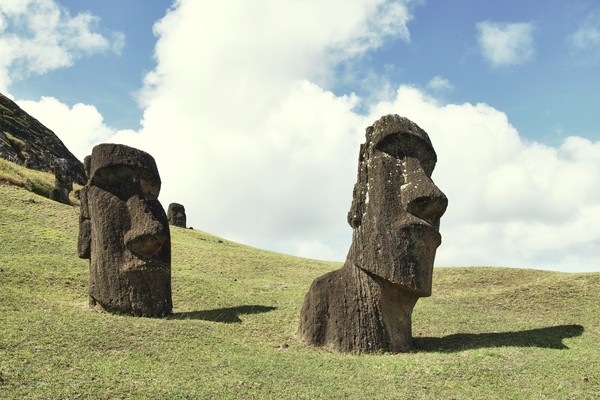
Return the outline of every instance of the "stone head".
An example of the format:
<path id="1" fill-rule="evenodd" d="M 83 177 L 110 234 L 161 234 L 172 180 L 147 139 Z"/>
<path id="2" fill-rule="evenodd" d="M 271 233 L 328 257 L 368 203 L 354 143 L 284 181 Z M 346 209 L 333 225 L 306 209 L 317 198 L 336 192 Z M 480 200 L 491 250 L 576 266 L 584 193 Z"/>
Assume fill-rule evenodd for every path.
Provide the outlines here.
<path id="1" fill-rule="evenodd" d="M 431 176 L 436 163 L 437 157 L 427 133 L 408 119 L 395 115 L 388 115 L 381 118 L 366 130 L 366 142 L 360 147 L 358 178 L 354 189 L 352 205 L 347 219 L 353 230 L 353 239 L 347 260 L 370 274 L 386 280 L 419 297 L 430 295 L 435 252 L 441 241 L 439 230 L 440 219 L 447 207 L 447 198 L 433 182 Z"/>
<path id="2" fill-rule="evenodd" d="M 99 303 L 104 309 L 149 316 L 168 314 L 172 308 L 170 278 L 170 235 L 167 217 L 158 199 L 161 183 L 154 159 L 147 153 L 124 145 L 102 144 L 95 147 L 84 163 L 89 182 L 81 191 L 81 207 L 79 249 L 79 257 L 90 259 L 90 301 Z"/>
<path id="3" fill-rule="evenodd" d="M 186 228 L 186 215 L 184 206 L 178 203 L 171 203 L 168 208 L 167 215 L 170 226 L 171 225 L 179 227 Z"/>

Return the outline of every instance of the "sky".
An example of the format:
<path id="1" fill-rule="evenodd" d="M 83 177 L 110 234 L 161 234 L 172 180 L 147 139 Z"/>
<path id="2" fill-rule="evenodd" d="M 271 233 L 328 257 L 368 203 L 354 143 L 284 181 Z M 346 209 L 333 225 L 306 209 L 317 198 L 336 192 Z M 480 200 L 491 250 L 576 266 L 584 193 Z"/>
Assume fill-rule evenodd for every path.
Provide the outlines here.
<path id="1" fill-rule="evenodd" d="M 600 271 L 600 12 L 600 3 L 593 0 L 558 1 L 424 0 L 226 0 L 214 3 L 194 0 L 0 0 L 0 90 L 56 133 L 76 156 L 83 159 L 95 144 L 106 142 L 124 143 L 147 151 L 155 157 L 163 183 L 160 199 L 165 209 L 172 201 L 185 205 L 189 226 L 256 247 L 310 258 L 344 261 L 352 237 L 346 220 L 357 172 L 358 149 L 367 128 L 382 115 L 393 113 L 408 117 L 428 132 L 439 158 L 432 178 L 450 199 L 441 226 L 443 241 L 436 255 L 437 266 L 498 266 L 578 272 Z"/>

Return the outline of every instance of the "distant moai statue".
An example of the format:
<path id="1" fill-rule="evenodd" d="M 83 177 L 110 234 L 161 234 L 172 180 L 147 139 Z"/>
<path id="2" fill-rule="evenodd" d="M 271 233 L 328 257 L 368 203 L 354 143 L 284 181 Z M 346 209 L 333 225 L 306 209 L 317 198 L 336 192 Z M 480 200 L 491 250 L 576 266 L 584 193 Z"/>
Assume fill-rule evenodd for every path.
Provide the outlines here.
<path id="1" fill-rule="evenodd" d="M 169 226 L 165 212 L 157 198 L 161 187 L 160 177 L 153 157 L 143 151 L 123 145 L 111 144 L 100 144 L 93 148 L 91 156 L 86 157 L 84 164 L 88 178 L 87 184 L 80 192 L 81 205 L 78 256 L 90 260 L 89 295 L 90 306 L 100 308 L 110 312 L 152 317 L 169 315 L 172 309 L 171 282 L 171 250 Z"/>
<path id="2" fill-rule="evenodd" d="M 73 189 L 73 182 L 69 175 L 69 168 L 68 161 L 63 158 L 57 158 L 53 164 L 52 168 L 55 178 L 54 188 L 50 192 L 49 199 L 62 203 L 70 205 L 69 194 Z"/>
<path id="3" fill-rule="evenodd" d="M 168 207 L 167 215 L 170 226 L 171 225 L 183 228 L 186 228 L 186 215 L 184 206 L 178 203 L 171 203 Z"/>
<path id="4" fill-rule="evenodd" d="M 433 265 L 436 249 L 441 243 L 439 228 L 440 219 L 447 207 L 447 198 L 430 179 L 437 158 L 427 133 L 408 119 L 394 115 L 386 115 L 366 129 L 366 141 L 360 148 L 357 183 L 354 188 L 352 205 L 347 219 L 353 230 L 352 242 L 344 267 L 315 279 L 306 295 L 301 312 L 299 333 L 306 343 L 316 346 L 321 346 L 344 352 L 373 352 L 378 351 L 401 352 L 409 351 L 412 344 L 411 313 L 419 297 L 431 295 Z"/>

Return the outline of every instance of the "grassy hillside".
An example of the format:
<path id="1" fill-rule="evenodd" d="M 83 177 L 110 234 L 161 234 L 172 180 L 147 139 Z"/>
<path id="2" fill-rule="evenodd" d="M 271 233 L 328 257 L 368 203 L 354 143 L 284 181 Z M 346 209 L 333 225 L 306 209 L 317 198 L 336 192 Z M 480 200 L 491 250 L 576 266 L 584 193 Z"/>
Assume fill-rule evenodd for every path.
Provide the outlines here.
<path id="1" fill-rule="evenodd" d="M 25 168 L 7 160 L 0 158 L 0 184 L 4 184 L 22 187 L 43 197 L 49 197 L 50 193 L 54 186 L 55 178 L 53 174 Z M 72 204 L 79 205 L 79 200 L 74 197 L 73 191 L 70 195 L 70 200 Z M 73 186 L 74 190 L 78 190 L 82 186 L 75 183 Z"/>
<path id="2" fill-rule="evenodd" d="M 412 322 L 418 350 L 408 354 L 349 355 L 332 353 L 307 347 L 294 337 L 303 297 L 312 279 L 340 265 L 283 255 L 236 244 L 196 230 L 172 228 L 174 315 L 164 320 L 111 315 L 87 310 L 87 261 L 76 258 L 77 208 L 55 203 L 22 188 L 0 184 L 0 398 L 31 399 L 93 398 L 98 399 L 276 398 L 291 399 L 337 398 L 482 399 L 598 399 L 600 386 L 600 274 L 573 274 L 497 268 L 436 268 L 432 297 L 418 301 Z"/>

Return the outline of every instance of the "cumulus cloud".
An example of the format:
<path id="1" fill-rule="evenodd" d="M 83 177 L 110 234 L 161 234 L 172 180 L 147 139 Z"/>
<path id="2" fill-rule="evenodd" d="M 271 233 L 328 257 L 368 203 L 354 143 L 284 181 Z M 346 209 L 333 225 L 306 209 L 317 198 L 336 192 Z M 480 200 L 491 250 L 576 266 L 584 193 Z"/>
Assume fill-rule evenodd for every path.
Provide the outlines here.
<path id="1" fill-rule="evenodd" d="M 54 107 L 66 126 L 55 129 L 62 137 L 68 124 L 86 126 L 81 148 L 100 137 L 146 149 L 156 158 L 163 182 L 161 201 L 165 207 L 171 202 L 184 203 L 191 226 L 259 247 L 316 258 L 343 260 L 350 243 L 351 230 L 346 221 L 357 170 L 358 145 L 364 140 L 364 129 L 384 114 L 397 113 L 413 120 L 429 133 L 440 159 L 433 178 L 451 202 L 442 222 L 443 243 L 438 252 L 437 265 L 493 265 L 571 270 L 598 270 L 597 256 L 600 248 L 600 145 L 574 135 L 555 148 L 523 139 L 504 113 L 486 104 L 447 104 L 424 91 L 404 84 L 368 100 L 353 94 L 339 95 L 329 90 L 336 67 L 383 43 L 386 38 L 410 39 L 404 31 L 411 13 L 387 29 L 376 26 L 376 16 L 388 7 L 409 10 L 405 2 L 361 1 L 302 2 L 288 1 L 249 3 L 245 1 L 222 3 L 180 0 L 157 25 L 156 68 L 146 76 L 140 99 L 145 108 L 140 132 L 111 132 L 92 108 L 63 106 L 45 98 L 38 103 Z"/>
<path id="2" fill-rule="evenodd" d="M 253 90 L 252 81 L 244 76 L 261 77 L 261 84 L 272 82 L 261 91 L 278 96 L 287 89 L 286 84 L 292 81 L 305 78 L 325 84 L 334 78 L 332 66 L 381 46 L 386 38 L 410 39 L 407 24 L 412 18 L 407 5 L 410 1 L 358 0 L 350 3 L 337 0 L 322 2 L 310 1 L 248 2 L 236 1 L 225 4 L 206 4 L 185 0 L 180 2 L 153 28 L 160 39 L 156 46 L 157 68 L 145 78 L 145 88 L 141 97 L 143 103 L 155 86 L 162 85 L 167 78 L 171 84 L 187 86 L 190 75 L 195 78 L 191 83 L 210 89 L 213 85 L 223 89 L 236 87 L 235 91 Z M 182 67 L 180 57 L 185 48 L 196 49 L 187 53 L 187 62 Z M 187 74 L 185 78 L 177 79 L 183 69 Z M 210 84 L 207 74 L 214 80 L 214 84 Z"/>
<path id="3" fill-rule="evenodd" d="M 504 113 L 485 104 L 443 104 L 414 87 L 401 86 L 394 99 L 375 105 L 372 110 L 372 118 L 385 113 L 398 112 L 414 120 L 429 133 L 438 154 L 438 163 L 433 179 L 451 200 L 447 212 L 442 221 L 443 244 L 438 251 L 437 262 L 443 265 L 492 265 L 578 271 L 598 269 L 597 255 L 600 248 L 600 228 L 594 226 L 600 218 L 600 193 L 595 189 L 600 183 L 600 143 L 574 136 L 567 138 L 558 148 L 523 140 Z"/>
<path id="4" fill-rule="evenodd" d="M 145 105 L 143 128 L 138 134 L 120 135 L 117 139 L 146 149 L 156 155 L 164 182 L 163 199 L 184 203 L 193 226 L 256 246 L 312 257 L 343 260 L 352 233 L 345 221 L 356 173 L 358 146 L 364 139 L 364 129 L 383 114 L 398 113 L 414 120 L 430 133 L 440 157 L 435 179 L 450 198 L 450 207 L 443 221 L 444 243 L 438 254 L 439 265 L 502 265 L 520 267 L 587 269 L 597 253 L 600 230 L 590 223 L 600 200 L 591 188 L 599 186 L 597 144 L 573 137 L 557 148 L 524 141 L 504 113 L 484 104 L 444 104 L 422 91 L 406 86 L 372 101 L 366 116 L 356 111 L 364 100 L 355 95 L 339 96 L 326 89 L 336 65 L 378 46 L 387 36 L 409 40 L 404 30 L 411 14 L 405 14 L 395 29 L 376 27 L 376 16 L 393 2 L 356 2 L 345 8 L 341 3 L 279 2 L 266 8 L 241 2 L 225 5 L 182 0 L 155 28 L 159 38 L 156 49 L 157 68 L 148 75 L 141 96 Z M 482 23 L 479 28 L 495 65 L 506 65 L 532 56 L 532 25 Z M 433 79 L 431 89 L 447 87 L 447 80 Z M 495 45 L 487 35 L 494 30 L 502 39 Z M 402 11 L 407 4 L 396 1 L 394 7 Z M 306 20 L 315 21 L 307 29 Z"/>
<path id="5" fill-rule="evenodd" d="M 600 9 L 596 9 L 589 13 L 578 29 L 569 36 L 568 40 L 576 57 L 581 60 L 588 62 L 592 62 L 596 63 L 600 62 Z"/>
<path id="6" fill-rule="evenodd" d="M 484 59 L 493 67 L 501 67 L 517 65 L 522 65 L 532 60 L 535 54 L 533 34 L 535 26 L 531 23 L 503 23 L 488 21 L 483 21 L 476 25 L 478 35 L 477 40 Z"/>
<path id="7" fill-rule="evenodd" d="M 99 18 L 88 13 L 82 13 L 72 16 L 54 0 L 1 0 L 0 5 L 0 90 L 5 91 L 15 79 L 21 79 L 32 74 L 43 74 L 51 70 L 70 66 L 79 57 L 99 52 L 111 51 L 120 52 L 124 44 L 124 35 L 116 32 L 107 37 L 98 31 Z"/>
<path id="8" fill-rule="evenodd" d="M 69 150 L 77 157 L 81 160 L 90 153 L 93 145 L 103 142 L 118 134 L 115 130 L 105 125 L 101 114 L 94 106 L 80 103 L 71 106 L 67 105 L 52 97 L 42 97 L 39 101 L 25 100 L 17 100 L 18 104 L 27 112 L 57 134 Z"/>
<path id="9" fill-rule="evenodd" d="M 364 128 L 360 117 L 351 113 L 359 101 L 355 95 L 336 96 L 328 89 L 336 79 L 335 67 L 382 45 L 386 37 L 409 41 L 408 25 L 411 15 L 406 1 L 357 0 L 350 3 L 342 1 L 204 2 L 183 0 L 153 27 L 159 38 L 156 47 L 157 67 L 147 76 L 139 98 L 145 109 L 141 132 L 136 135 L 120 135 L 114 139 L 141 147 L 155 154 L 164 178 L 163 198 L 185 204 L 193 226 L 258 246 L 305 255 L 312 249 L 322 249 L 312 257 L 344 258 L 346 240 L 350 234 L 345 228 L 340 238 L 339 227 L 343 225 L 355 174 L 354 165 L 359 132 Z"/>

